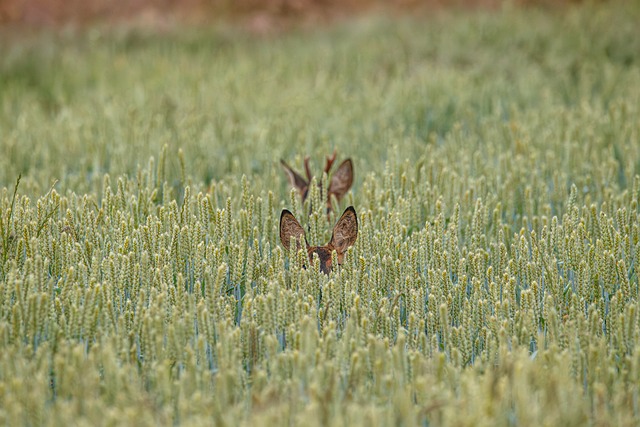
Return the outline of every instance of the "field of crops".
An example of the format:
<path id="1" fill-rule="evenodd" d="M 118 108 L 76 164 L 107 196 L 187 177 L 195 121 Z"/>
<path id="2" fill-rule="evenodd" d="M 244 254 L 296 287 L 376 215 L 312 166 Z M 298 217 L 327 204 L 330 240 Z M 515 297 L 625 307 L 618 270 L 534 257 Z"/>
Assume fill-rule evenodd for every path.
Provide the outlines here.
<path id="1" fill-rule="evenodd" d="M 500 11 L 443 13 L 426 18 L 361 18 L 323 29 L 301 30 L 259 39 L 230 28 L 154 31 L 94 28 L 0 38 L 0 425 L 169 425 L 442 426 L 635 425 L 640 414 L 640 315 L 639 311 L 640 209 L 640 4 L 630 1 L 590 4 L 552 11 L 504 8 Z M 286 208 L 302 223 L 309 245 L 325 245 L 340 214 L 352 204 L 358 216 L 358 236 L 341 266 L 325 276 L 304 251 L 285 250 L 280 241 L 279 217 Z M 331 177 L 320 174 L 326 157 L 336 149 L 338 162 L 353 159 L 354 184 L 327 219 L 323 190 Z M 280 158 L 302 173 L 307 154 L 314 177 L 304 205 L 288 181 Z"/>

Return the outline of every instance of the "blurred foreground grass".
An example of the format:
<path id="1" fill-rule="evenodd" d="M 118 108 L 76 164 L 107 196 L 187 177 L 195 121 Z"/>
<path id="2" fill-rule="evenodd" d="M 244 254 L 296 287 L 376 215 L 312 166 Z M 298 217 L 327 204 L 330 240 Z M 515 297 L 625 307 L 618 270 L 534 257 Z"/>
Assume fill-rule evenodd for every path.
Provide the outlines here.
<path id="1" fill-rule="evenodd" d="M 191 30 L 168 34 L 93 30 L 80 34 L 37 34 L 18 43 L 0 42 L 0 353 L 0 420 L 9 425 L 61 424 L 372 425 L 633 425 L 638 416 L 640 373 L 638 294 L 640 158 L 640 7 L 632 1 L 583 6 L 556 14 L 507 8 L 497 13 L 442 14 L 427 20 L 369 18 L 322 31 L 297 32 L 270 39 L 255 39 L 231 30 Z M 341 270 L 326 277 L 314 269 L 302 270 L 303 253 L 290 259 L 277 241 L 280 209 L 307 212 L 289 188 L 277 161 L 282 157 L 299 167 L 308 153 L 316 170 L 333 149 L 355 161 L 356 185 L 337 210 L 354 203 L 360 219 L 360 235 Z M 308 217 L 310 244 L 326 243 L 330 227 L 321 211 Z"/>

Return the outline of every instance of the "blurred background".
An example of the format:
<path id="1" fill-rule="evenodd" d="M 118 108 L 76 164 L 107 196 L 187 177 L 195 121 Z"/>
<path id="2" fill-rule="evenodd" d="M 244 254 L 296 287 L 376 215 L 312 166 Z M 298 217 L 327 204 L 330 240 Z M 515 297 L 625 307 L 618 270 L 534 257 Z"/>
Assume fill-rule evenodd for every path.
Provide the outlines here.
<path id="1" fill-rule="evenodd" d="M 414 11 L 427 12 L 444 8 L 495 8 L 505 5 L 556 7 L 580 1 L 577 0 L 380 0 L 0 0 L 0 26 L 5 27 L 80 26 L 94 23 L 108 24 L 112 23 L 157 26 L 161 27 L 178 23 L 206 24 L 217 23 L 235 23 L 256 32 L 266 32 L 278 30 L 294 25 L 321 24 L 371 11 L 401 12 Z"/>

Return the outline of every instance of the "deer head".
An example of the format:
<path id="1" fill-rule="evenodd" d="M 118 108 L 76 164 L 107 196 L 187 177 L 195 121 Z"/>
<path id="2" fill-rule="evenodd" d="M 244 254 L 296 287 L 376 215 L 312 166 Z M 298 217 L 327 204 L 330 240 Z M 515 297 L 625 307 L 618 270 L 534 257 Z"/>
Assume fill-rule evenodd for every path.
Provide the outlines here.
<path id="1" fill-rule="evenodd" d="M 327 213 L 332 210 L 332 195 L 334 195 L 338 201 L 348 192 L 353 183 L 353 165 L 351 159 L 349 158 L 342 162 L 331 176 L 327 193 Z M 303 204 L 307 198 L 309 191 L 309 185 L 313 177 L 309 167 L 309 157 L 307 156 L 304 160 L 305 173 L 307 178 L 305 179 L 288 165 L 285 161 L 281 159 L 281 163 L 287 173 L 291 185 L 297 189 L 301 197 Z M 324 172 L 328 174 L 336 158 L 335 150 L 332 156 L 326 156 L 326 162 Z"/>
<path id="2" fill-rule="evenodd" d="M 306 240 L 305 233 L 303 228 L 291 212 L 285 209 L 282 212 L 280 220 L 280 240 L 285 249 L 289 250 L 292 236 L 295 239 L 297 251 L 301 249 L 303 240 L 307 250 L 310 263 L 313 259 L 313 255 L 315 252 L 318 256 L 321 271 L 326 274 L 330 273 L 332 269 L 332 253 L 335 249 L 337 253 L 338 265 L 342 264 L 347 249 L 355 243 L 358 231 L 358 225 L 357 216 L 354 208 L 351 206 L 345 210 L 340 218 L 336 223 L 333 229 L 332 237 L 328 244 L 321 246 L 310 246 Z"/>

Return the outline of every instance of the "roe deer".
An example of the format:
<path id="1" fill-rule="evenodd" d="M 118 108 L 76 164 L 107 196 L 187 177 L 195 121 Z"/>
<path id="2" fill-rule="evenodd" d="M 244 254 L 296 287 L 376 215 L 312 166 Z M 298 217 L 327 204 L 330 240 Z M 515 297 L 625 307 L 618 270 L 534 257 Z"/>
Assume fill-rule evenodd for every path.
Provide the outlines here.
<path id="1" fill-rule="evenodd" d="M 320 264 L 320 268 L 323 273 L 328 274 L 332 271 L 332 251 L 336 251 L 339 265 L 343 263 L 345 253 L 349 247 L 355 243 L 358 231 L 358 224 L 356 212 L 353 206 L 348 206 L 334 227 L 331 239 L 327 245 L 321 246 L 310 246 L 306 240 L 305 233 L 303 228 L 291 212 L 285 209 L 282 211 L 280 221 L 280 240 L 285 249 L 289 250 L 291 237 L 295 238 L 298 251 L 302 248 L 302 240 L 304 239 L 310 262 L 313 260 L 313 253 L 317 253 Z"/>
<path id="2" fill-rule="evenodd" d="M 327 214 L 332 210 L 332 195 L 334 195 L 338 201 L 348 192 L 353 183 L 353 165 L 352 161 L 349 157 L 341 163 L 331 177 L 329 181 L 329 187 L 327 193 Z M 287 173 L 291 185 L 297 189 L 301 197 L 303 204 L 307 198 L 309 193 L 309 186 L 313 176 L 309 167 L 309 157 L 307 156 L 304 160 L 305 171 L 307 178 L 306 180 L 288 165 L 285 161 L 281 159 L 281 163 Z M 332 156 L 326 156 L 326 162 L 324 172 L 328 174 L 336 158 L 336 150 Z"/>

